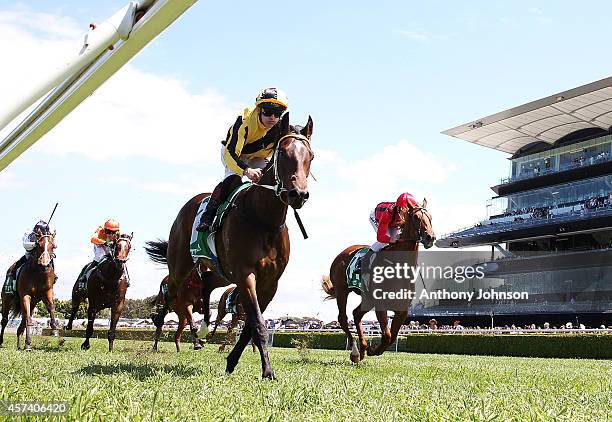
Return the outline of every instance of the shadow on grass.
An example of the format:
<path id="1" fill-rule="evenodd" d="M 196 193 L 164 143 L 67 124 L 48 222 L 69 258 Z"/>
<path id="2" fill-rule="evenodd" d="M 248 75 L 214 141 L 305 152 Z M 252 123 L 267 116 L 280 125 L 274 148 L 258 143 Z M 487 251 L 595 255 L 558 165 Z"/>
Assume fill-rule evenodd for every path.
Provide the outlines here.
<path id="1" fill-rule="evenodd" d="M 128 374 L 134 378 L 141 381 L 160 374 L 161 373 L 169 374 L 180 377 L 189 377 L 197 375 L 198 371 L 194 368 L 184 365 L 169 365 L 133 364 L 121 363 L 108 365 L 96 364 L 91 364 L 80 369 L 78 372 L 87 375 L 99 375 Z"/>

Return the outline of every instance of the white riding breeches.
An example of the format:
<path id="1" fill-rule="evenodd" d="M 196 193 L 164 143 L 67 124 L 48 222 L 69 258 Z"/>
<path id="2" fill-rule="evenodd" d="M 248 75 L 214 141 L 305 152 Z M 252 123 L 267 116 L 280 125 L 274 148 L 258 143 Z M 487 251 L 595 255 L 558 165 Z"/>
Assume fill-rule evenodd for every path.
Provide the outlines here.
<path id="1" fill-rule="evenodd" d="M 101 245 L 94 245 L 94 261 L 96 262 L 100 262 L 103 257 L 108 254 L 110 254 L 111 251 L 109 246 L 105 244 Z"/>

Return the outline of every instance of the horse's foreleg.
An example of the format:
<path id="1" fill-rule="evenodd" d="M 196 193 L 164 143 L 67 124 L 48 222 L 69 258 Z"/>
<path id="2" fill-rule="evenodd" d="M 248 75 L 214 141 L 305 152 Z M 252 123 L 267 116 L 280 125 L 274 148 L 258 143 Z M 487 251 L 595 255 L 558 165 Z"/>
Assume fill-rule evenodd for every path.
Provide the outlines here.
<path id="1" fill-rule="evenodd" d="M 22 324 L 23 326 L 25 321 L 25 331 L 26 333 L 24 349 L 26 351 L 31 351 L 31 328 L 32 324 L 31 315 L 31 297 L 28 295 L 24 295 L 21 302 L 22 310 Z"/>
<path id="2" fill-rule="evenodd" d="M 116 302 L 111 309 L 111 322 L 107 336 L 108 340 L 109 353 L 113 351 L 113 344 L 115 339 L 116 333 L 116 327 L 119 319 L 122 313 L 124 305 L 124 298 L 119 298 Z"/>
<path id="3" fill-rule="evenodd" d="M 368 346 L 367 339 L 366 341 L 361 322 L 362 318 L 367 312 L 362 309 L 361 303 L 358 307 L 353 310 L 354 321 L 356 328 L 359 340 L 359 356 L 360 360 L 364 360 Z"/>
<path id="4" fill-rule="evenodd" d="M 395 312 L 393 320 L 391 326 L 391 330 L 389 344 L 393 344 L 397 340 L 398 334 L 400 330 L 402 325 L 404 324 L 406 320 L 408 315 L 408 311 L 403 311 L 401 312 Z"/>
<path id="5" fill-rule="evenodd" d="M 81 346 L 81 350 L 88 350 L 90 347 L 90 337 L 92 336 L 94 329 L 93 329 L 95 317 L 98 311 L 88 305 L 88 313 L 87 311 L 88 321 L 86 331 L 86 337 L 84 341 Z"/>
<path id="6" fill-rule="evenodd" d="M 245 312 L 248 324 L 251 328 L 253 340 L 260 352 L 262 368 L 262 378 L 274 379 L 274 374 L 270 364 L 267 348 L 267 331 L 256 292 L 256 279 L 254 274 L 250 273 L 246 278 L 243 287 L 240 291 L 240 295 L 243 308 Z M 264 310 L 267 303 L 262 303 Z"/>
<path id="7" fill-rule="evenodd" d="M 186 325 L 187 319 L 183 314 L 182 314 L 178 316 L 179 321 L 178 322 L 178 326 L 175 335 L 175 339 L 176 351 L 180 353 L 180 345 L 182 333 Z"/>
<path id="8" fill-rule="evenodd" d="M 213 338 L 220 323 L 225 316 L 225 313 L 222 313 L 221 309 L 221 305 L 219 305 L 218 312 L 212 331 L 208 333 L 206 337 L 207 341 L 212 341 Z"/>
<path id="9" fill-rule="evenodd" d="M 81 300 L 79 300 L 79 296 L 73 291 L 73 292 L 71 300 L 71 313 L 67 324 L 65 328 L 67 330 L 72 330 L 72 328 L 73 322 L 77 314 L 79 306 L 80 306 Z"/>
<path id="10" fill-rule="evenodd" d="M 186 305 L 186 318 L 188 322 L 190 327 L 190 331 L 192 335 L 192 339 L 194 346 L 194 350 L 200 350 L 202 347 L 200 340 L 198 337 L 198 330 L 195 323 L 193 316 L 193 304 Z"/>
<path id="11" fill-rule="evenodd" d="M 380 325 L 381 331 L 381 342 L 378 346 L 374 347 L 368 347 L 367 354 L 371 356 L 377 356 L 382 354 L 391 343 L 391 333 L 389 327 L 388 320 L 388 316 L 386 311 L 376 311 L 376 315 Z"/>
<path id="12" fill-rule="evenodd" d="M 55 316 L 55 309 L 53 297 L 53 290 L 49 289 L 46 294 L 42 299 L 44 303 L 46 308 L 50 315 L 50 324 L 52 331 L 52 335 L 56 337 L 58 336 L 57 323 Z"/>
<path id="13" fill-rule="evenodd" d="M 228 354 L 227 358 L 226 373 L 232 373 L 234 370 L 244 349 L 248 343 L 251 339 L 252 335 L 252 330 L 247 321 L 244 327 L 239 338 L 231 352 Z"/>
<path id="14" fill-rule="evenodd" d="M 156 326 L 156 330 L 154 340 L 153 350 L 156 351 L 158 350 L 158 345 L 159 339 L 161 335 L 162 330 L 162 326 L 160 325 L 161 326 Z"/>

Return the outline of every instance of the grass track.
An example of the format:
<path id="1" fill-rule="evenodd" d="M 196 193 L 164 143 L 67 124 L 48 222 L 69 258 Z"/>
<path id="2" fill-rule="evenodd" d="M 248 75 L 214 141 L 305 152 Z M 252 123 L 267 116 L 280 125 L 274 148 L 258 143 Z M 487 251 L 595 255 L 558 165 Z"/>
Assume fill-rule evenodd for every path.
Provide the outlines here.
<path id="1" fill-rule="evenodd" d="M 271 359 L 278 381 L 261 381 L 259 357 L 247 348 L 235 373 L 229 376 L 224 374 L 224 356 L 211 345 L 198 352 L 189 350 L 176 354 L 172 343 L 162 343 L 160 353 L 149 352 L 150 342 L 117 341 L 113 354 L 106 353 L 107 340 L 93 340 L 92 349 L 86 352 L 79 350 L 81 339 L 68 338 L 60 348 L 57 339 L 34 337 L 32 353 L 17 351 L 14 334 L 8 334 L 0 354 L 0 400 L 67 400 L 72 406 L 68 419 L 91 420 L 296 420 L 412 420 L 416 421 L 461 420 L 557 420 L 612 421 L 612 361 L 435 355 L 388 353 L 380 357 L 370 357 L 357 366 L 350 364 L 347 352 L 312 350 L 305 361 L 295 349 L 271 349 Z"/>

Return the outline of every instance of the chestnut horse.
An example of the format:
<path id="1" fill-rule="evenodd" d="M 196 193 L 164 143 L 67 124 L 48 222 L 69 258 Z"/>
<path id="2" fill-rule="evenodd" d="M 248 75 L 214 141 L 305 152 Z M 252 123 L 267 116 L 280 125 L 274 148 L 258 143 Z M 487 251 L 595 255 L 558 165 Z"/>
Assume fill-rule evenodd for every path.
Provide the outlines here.
<path id="1" fill-rule="evenodd" d="M 122 313 L 125 301 L 125 295 L 129 285 L 126 265 L 131 247 L 132 235 L 122 234 L 112 246 L 111 251 L 90 275 L 87 280 L 87 287 L 86 291 L 79 290 L 79 280 L 76 281 L 72 291 L 72 310 L 66 329 L 70 331 L 79 306 L 86 298 L 88 303 L 87 315 L 88 321 L 85 339 L 80 348 L 87 351 L 90 347 L 90 338 L 94 331 L 93 327 L 96 314 L 103 309 L 111 307 L 111 319 L 110 326 L 107 336 L 109 344 L 109 352 L 112 352 L 117 323 Z"/>
<path id="2" fill-rule="evenodd" d="M 262 314 L 276 293 L 279 279 L 288 263 L 290 247 L 286 218 L 289 206 L 297 210 L 303 206 L 309 196 L 307 180 L 314 155 L 310 145 L 313 123 L 310 117 L 306 126 L 292 131 L 289 124 L 289 117 L 286 112 L 281 121 L 281 137 L 276 146 L 272 160 L 263 172 L 261 180 L 238 194 L 215 239 L 219 262 L 225 278 L 239 289 L 239 297 L 247 317 L 245 327 L 237 343 L 227 357 L 226 373 L 233 372 L 245 347 L 252 338 L 260 353 L 263 378 L 274 378 L 267 350 L 267 332 Z M 149 242 L 148 252 L 167 261 L 171 282 L 168 293 L 174 296 L 195 266 L 189 248 L 192 228 L 195 216 L 201 202 L 209 194 L 199 194 L 187 202 L 180 211 L 172 226 L 168 242 Z M 200 259 L 214 272 L 218 271 L 214 263 Z"/>
<path id="3" fill-rule="evenodd" d="M 350 291 L 347 285 L 346 270 L 352 258 L 356 252 L 368 245 L 354 245 L 348 247 L 337 256 L 331 265 L 329 277 L 323 277 L 322 287 L 328 295 L 327 299 L 336 299 L 339 311 L 338 320 L 347 337 L 351 352 L 350 358 L 355 364 L 365 358 L 366 351 L 369 356 L 381 355 L 387 347 L 395 342 L 400 329 L 407 317 L 410 304 L 410 299 L 405 301 L 405 310 L 395 312 L 392 323 L 389 329 L 387 311 L 377 310 L 376 315 L 381 327 L 381 343 L 376 347 L 368 347 L 361 324 L 362 317 L 370 310 L 361 304 L 353 310 L 353 317 L 359 339 L 359 347 L 358 349 L 348 325 L 346 309 L 348 295 Z M 415 266 L 420 241 L 427 249 L 433 246 L 435 239 L 431 216 L 426 209 L 427 202 L 425 199 L 421 205 L 410 205 L 406 208 L 400 208 L 395 211 L 399 213 L 398 224 L 399 236 L 398 241 L 387 246 L 383 251 L 408 252 L 414 252 L 409 256 L 415 260 L 408 265 Z M 364 262 L 361 268 L 365 268 Z M 357 290 L 351 290 L 359 294 Z M 414 290 L 414 284 L 411 285 Z M 370 294 L 366 292 L 362 294 Z"/>
<path id="4" fill-rule="evenodd" d="M 213 329 L 208 335 L 207 338 L 212 339 L 219 325 L 224 318 L 230 311 L 227 307 L 227 300 L 230 294 L 237 288 L 234 286 L 225 290 L 218 302 L 218 310 L 217 315 Z M 238 302 L 236 305 L 236 312 L 231 313 L 232 318 L 229 326 L 228 327 L 225 339 L 221 344 L 219 348 L 219 352 L 223 352 L 226 346 L 231 340 L 231 334 L 240 321 L 245 321 L 246 317 L 242 305 Z M 252 343 L 253 351 L 255 354 L 256 348 L 255 343 Z"/>
<path id="5" fill-rule="evenodd" d="M 17 279 L 17 292 L 12 294 L 2 293 L 2 316 L 0 336 L 0 346 L 3 342 L 3 334 L 8 321 L 8 313 L 12 310 L 13 316 L 22 315 L 22 320 L 17 330 L 17 349 L 20 349 L 20 341 L 24 328 L 26 333 L 24 351 L 31 351 L 31 328 L 33 324 L 31 315 L 38 302 L 42 300 L 50 315 L 50 323 L 53 335 L 57 337 L 57 322 L 55 317 L 54 296 L 53 287 L 56 280 L 53 263 L 55 243 L 55 232 L 51 233 L 47 230 L 36 229 L 36 246 L 25 263 L 22 267 Z"/>
<path id="6" fill-rule="evenodd" d="M 193 316 L 193 312 L 197 312 L 203 314 L 208 311 L 208 306 L 205 306 L 202 296 L 203 287 L 201 279 L 195 269 L 190 274 L 188 279 L 180 288 L 177 294 L 170 305 L 170 309 L 176 312 L 178 317 L 178 326 L 174 338 L 177 352 L 180 352 L 181 335 L 188 321 L 193 338 L 194 349 L 198 350 L 202 348 L 202 340 L 197 337 L 197 328 Z M 160 289 L 152 304 L 157 308 L 162 308 L 166 300 L 167 287 L 169 283 L 169 276 L 165 276 L 160 285 Z M 154 322 L 156 326 L 156 331 L 154 341 L 153 350 L 158 351 L 158 342 L 162 331 L 163 321 L 160 322 L 158 318 L 154 318 Z"/>

